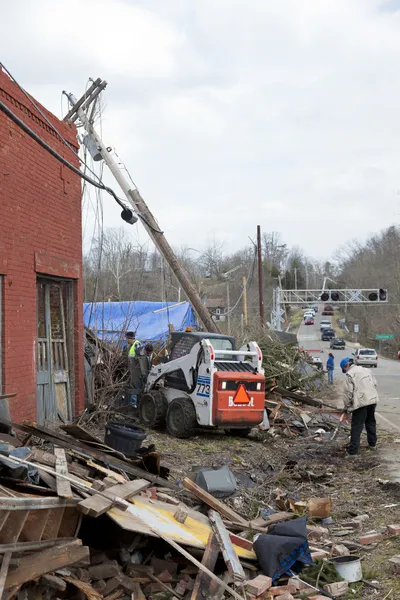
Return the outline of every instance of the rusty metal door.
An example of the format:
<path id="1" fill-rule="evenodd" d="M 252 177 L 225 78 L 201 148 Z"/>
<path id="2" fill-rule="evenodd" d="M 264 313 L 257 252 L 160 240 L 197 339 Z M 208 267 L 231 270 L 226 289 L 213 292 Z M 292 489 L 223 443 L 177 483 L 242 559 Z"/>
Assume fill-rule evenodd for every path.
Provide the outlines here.
<path id="1" fill-rule="evenodd" d="M 62 280 L 55 280 L 40 278 L 37 283 L 37 423 L 55 422 L 59 419 L 66 421 L 72 417 L 71 397 L 71 379 L 69 355 L 72 347 L 72 312 L 70 308 L 71 300 L 71 282 Z"/>

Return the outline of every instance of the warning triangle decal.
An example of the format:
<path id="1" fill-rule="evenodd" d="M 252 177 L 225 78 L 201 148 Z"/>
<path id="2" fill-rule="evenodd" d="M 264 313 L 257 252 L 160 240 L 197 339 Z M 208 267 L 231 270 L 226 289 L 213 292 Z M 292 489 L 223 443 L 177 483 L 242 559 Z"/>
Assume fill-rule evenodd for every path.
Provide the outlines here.
<path id="1" fill-rule="evenodd" d="M 250 401 L 250 399 L 245 388 L 244 384 L 240 384 L 237 389 L 236 393 L 233 400 L 235 404 L 248 404 Z"/>

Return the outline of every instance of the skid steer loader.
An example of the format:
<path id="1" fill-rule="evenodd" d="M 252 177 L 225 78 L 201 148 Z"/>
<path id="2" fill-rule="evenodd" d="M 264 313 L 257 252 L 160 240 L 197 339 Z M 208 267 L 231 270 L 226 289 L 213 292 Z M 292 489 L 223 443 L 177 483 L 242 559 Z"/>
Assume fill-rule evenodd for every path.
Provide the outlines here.
<path id="1" fill-rule="evenodd" d="M 261 423 L 264 417 L 265 382 L 261 350 L 255 342 L 251 342 L 236 350 L 234 337 L 214 333 L 185 331 L 187 332 L 172 332 L 172 344 L 170 353 L 165 362 L 150 367 L 138 405 L 140 420 L 146 426 L 152 428 L 161 428 L 165 426 L 170 434 L 179 438 L 188 438 L 193 436 L 197 427 L 208 427 L 226 429 L 233 435 L 246 436 L 253 427 Z"/>

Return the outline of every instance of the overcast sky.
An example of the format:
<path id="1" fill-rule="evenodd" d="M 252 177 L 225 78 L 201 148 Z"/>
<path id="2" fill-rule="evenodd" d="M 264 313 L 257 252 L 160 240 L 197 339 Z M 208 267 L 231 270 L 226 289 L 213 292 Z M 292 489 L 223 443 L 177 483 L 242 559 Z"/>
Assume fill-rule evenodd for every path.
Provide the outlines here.
<path id="1" fill-rule="evenodd" d="M 116 149 L 172 244 L 203 248 L 215 237 L 229 252 L 245 246 L 259 223 L 264 231 L 279 231 L 287 244 L 300 246 L 313 258 L 327 258 L 339 246 L 354 238 L 366 239 L 368 235 L 400 219 L 400 0 L 67 0 L 15 0 L 2 11 L 0 26 L 1 59 L 21 84 L 56 115 L 61 116 L 61 91 L 65 89 L 80 97 L 89 77 L 107 79 L 103 120 L 103 141 Z M 104 199 L 105 220 L 108 226 L 121 226 L 118 207 L 108 195 Z M 137 238 L 140 228 L 125 226 Z M 91 232 L 90 215 L 85 235 Z"/>

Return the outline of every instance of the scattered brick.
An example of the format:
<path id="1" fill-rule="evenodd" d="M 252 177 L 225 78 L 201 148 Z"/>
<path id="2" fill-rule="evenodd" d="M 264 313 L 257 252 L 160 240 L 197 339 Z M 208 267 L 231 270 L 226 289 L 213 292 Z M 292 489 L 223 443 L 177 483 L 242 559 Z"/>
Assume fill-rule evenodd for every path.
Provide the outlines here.
<path id="1" fill-rule="evenodd" d="M 400 535 L 400 526 L 399 524 L 396 524 L 392 525 L 388 525 L 387 528 L 388 533 L 392 535 Z"/>
<path id="2" fill-rule="evenodd" d="M 168 570 L 164 570 L 163 572 L 157 575 L 157 578 L 164 583 L 169 582 L 172 580 L 172 576 L 170 572 Z"/>
<path id="3" fill-rule="evenodd" d="M 346 581 L 342 581 L 324 585 L 323 590 L 338 598 L 347 595 L 348 591 L 348 582 Z"/>
<path id="4" fill-rule="evenodd" d="M 277 597 L 284 594 L 285 593 L 295 594 L 297 590 L 296 591 L 296 587 L 292 584 L 288 585 L 282 586 L 275 586 L 271 587 L 268 591 L 268 595 L 272 597 Z"/>
<path id="5" fill-rule="evenodd" d="M 270 589 L 272 585 L 272 580 L 269 576 L 259 575 L 257 577 L 251 580 L 246 583 L 246 588 L 249 593 L 258 596 L 265 592 L 265 591 Z"/>
<path id="6" fill-rule="evenodd" d="M 311 553 L 311 557 L 313 561 L 317 560 L 318 559 L 322 559 L 327 557 L 329 553 L 325 551 L 321 550 L 318 551 L 312 552 Z"/>
<path id="7" fill-rule="evenodd" d="M 381 533 L 371 533 L 373 534 L 368 534 L 359 538 L 359 543 L 363 545 L 367 545 L 373 543 L 382 541 L 384 539 L 384 535 Z"/>
<path id="8" fill-rule="evenodd" d="M 392 568 L 392 572 L 395 574 L 399 574 L 400 576 L 400 555 L 396 556 L 395 556 L 390 559 L 389 560 L 390 565 Z"/>

